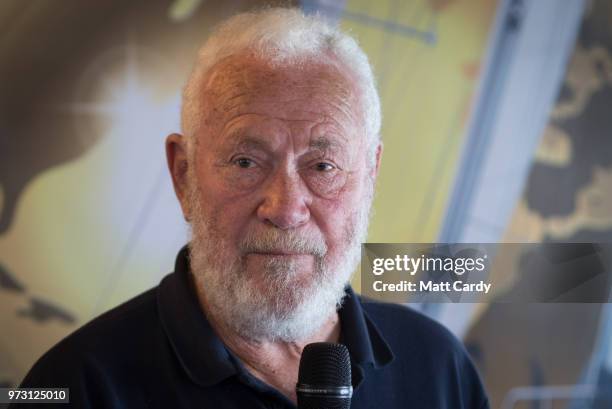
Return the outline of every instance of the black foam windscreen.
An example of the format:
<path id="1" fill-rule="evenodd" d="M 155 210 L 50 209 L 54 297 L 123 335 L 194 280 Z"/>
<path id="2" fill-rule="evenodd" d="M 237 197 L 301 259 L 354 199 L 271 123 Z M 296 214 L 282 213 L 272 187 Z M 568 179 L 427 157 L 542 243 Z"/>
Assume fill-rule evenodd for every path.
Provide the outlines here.
<path id="1" fill-rule="evenodd" d="M 300 362 L 297 388 L 298 408 L 303 409 L 349 409 L 352 394 L 351 371 L 350 355 L 346 347 L 341 344 L 321 342 L 309 344 L 304 348 Z"/>

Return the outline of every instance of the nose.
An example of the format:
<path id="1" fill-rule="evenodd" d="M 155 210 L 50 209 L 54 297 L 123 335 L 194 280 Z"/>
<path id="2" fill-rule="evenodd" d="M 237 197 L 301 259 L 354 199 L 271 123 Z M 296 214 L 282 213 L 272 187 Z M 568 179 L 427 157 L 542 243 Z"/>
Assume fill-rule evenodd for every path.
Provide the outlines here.
<path id="1" fill-rule="evenodd" d="M 278 169 L 265 186 L 264 195 L 263 199 L 257 209 L 257 217 L 263 222 L 284 230 L 298 227 L 307 223 L 310 218 L 310 211 L 308 205 L 310 200 L 306 187 L 297 172 L 287 169 Z"/>

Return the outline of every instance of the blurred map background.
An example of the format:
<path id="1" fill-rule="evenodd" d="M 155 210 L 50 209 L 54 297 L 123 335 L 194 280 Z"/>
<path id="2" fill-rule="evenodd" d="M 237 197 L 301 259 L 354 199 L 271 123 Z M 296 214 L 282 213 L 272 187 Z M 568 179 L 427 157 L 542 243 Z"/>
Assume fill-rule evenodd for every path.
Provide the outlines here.
<path id="1" fill-rule="evenodd" d="M 503 242 L 568 242 L 573 243 L 612 242 L 612 75 L 612 2 L 599 0 L 587 4 L 575 47 L 570 59 L 557 101 L 550 114 L 550 120 L 543 133 L 526 182 L 522 198 L 517 204 L 504 238 Z M 512 388 L 520 385 L 532 387 L 521 391 L 524 397 L 531 394 L 542 398 L 523 402 L 515 407 L 539 408 L 555 400 L 555 407 L 583 407 L 612 408 L 612 358 L 609 304 L 491 304 L 475 322 L 465 339 L 478 363 L 495 408 Z M 583 385 L 572 390 L 568 385 Z M 550 385 L 566 387 L 553 390 Z M 516 264 L 520 263 L 520 255 L 516 255 Z M 599 384 L 601 389 L 592 389 Z"/>

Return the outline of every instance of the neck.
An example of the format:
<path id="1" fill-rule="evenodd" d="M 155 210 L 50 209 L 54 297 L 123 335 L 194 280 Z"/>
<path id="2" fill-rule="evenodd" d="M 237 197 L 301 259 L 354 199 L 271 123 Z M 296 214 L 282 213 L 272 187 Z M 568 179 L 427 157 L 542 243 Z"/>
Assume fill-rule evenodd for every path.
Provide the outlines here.
<path id="1" fill-rule="evenodd" d="M 337 312 L 323 320 L 320 328 L 310 336 L 303 340 L 290 342 L 279 340 L 251 339 L 243 336 L 215 318 L 211 308 L 208 307 L 198 285 L 197 293 L 200 304 L 215 331 L 222 341 L 241 361 L 250 373 L 264 382 L 274 387 L 295 403 L 297 403 L 295 388 L 298 378 L 299 364 L 303 348 L 308 344 L 314 342 L 338 342 L 340 338 L 340 324 Z"/>

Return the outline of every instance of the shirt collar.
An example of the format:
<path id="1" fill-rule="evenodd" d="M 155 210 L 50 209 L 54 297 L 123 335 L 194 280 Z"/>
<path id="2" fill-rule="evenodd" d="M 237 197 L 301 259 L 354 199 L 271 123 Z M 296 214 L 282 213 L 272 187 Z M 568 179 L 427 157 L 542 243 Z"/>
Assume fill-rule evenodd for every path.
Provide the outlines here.
<path id="1" fill-rule="evenodd" d="M 157 299 L 162 326 L 181 365 L 191 379 L 197 384 L 204 386 L 214 385 L 231 376 L 237 374 L 237 370 L 231 359 L 230 354 L 214 331 L 200 307 L 190 275 L 188 247 L 184 246 L 177 255 L 174 273 L 168 275 L 160 283 Z M 388 345 L 372 321 L 363 311 L 359 298 L 350 287 L 347 287 L 347 296 L 339 312 L 341 327 L 342 341 L 348 348 L 354 368 L 361 369 L 353 377 L 354 386 L 359 385 L 363 379 L 363 368 L 370 366 L 377 369 L 389 364 L 393 359 L 393 355 Z"/>
<path id="2" fill-rule="evenodd" d="M 393 360 L 394 356 L 389 346 L 376 326 L 363 309 L 361 303 L 360 297 L 355 294 L 349 285 L 346 290 L 347 295 L 344 300 L 342 308 L 339 311 L 341 326 L 342 341 L 347 347 L 350 353 L 352 361 L 361 366 L 365 366 L 369 365 L 376 369 L 382 368 Z"/>
<path id="3" fill-rule="evenodd" d="M 193 381 L 202 386 L 209 386 L 217 383 L 236 373 L 236 368 L 232 363 L 227 350 L 212 328 L 201 308 L 191 281 L 187 245 L 180 250 L 177 256 L 175 266 L 175 272 L 166 276 L 160 284 L 157 300 L 162 325 L 165 331 L 182 367 Z"/>

